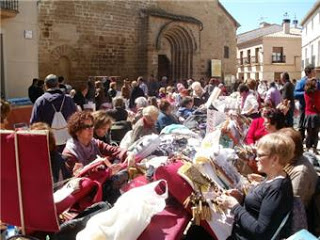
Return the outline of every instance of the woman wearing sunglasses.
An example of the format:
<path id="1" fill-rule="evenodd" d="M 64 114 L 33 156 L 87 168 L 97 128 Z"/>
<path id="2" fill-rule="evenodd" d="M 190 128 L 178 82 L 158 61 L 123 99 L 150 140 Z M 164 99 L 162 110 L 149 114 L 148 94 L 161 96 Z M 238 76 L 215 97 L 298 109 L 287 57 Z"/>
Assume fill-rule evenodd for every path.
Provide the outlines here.
<path id="1" fill-rule="evenodd" d="M 227 193 L 221 196 L 218 201 L 223 207 L 231 209 L 235 219 L 233 227 L 232 234 L 228 239 L 272 239 L 284 218 L 291 212 L 293 204 L 293 192 L 291 182 L 289 177 L 284 170 L 284 166 L 291 160 L 294 154 L 294 141 L 289 137 L 275 133 L 271 133 L 261 138 L 258 143 L 257 148 L 257 161 L 258 171 L 266 174 L 266 179 L 251 189 L 246 197 L 237 190 L 228 190 Z M 289 235 L 289 222 L 288 220 L 278 235 L 280 239 Z"/>
<path id="2" fill-rule="evenodd" d="M 91 113 L 86 111 L 83 111 L 74 113 L 69 119 L 68 122 L 68 131 L 72 138 L 67 141 L 66 146 L 62 154 L 66 160 L 66 164 L 69 171 L 73 174 L 86 165 L 95 160 L 97 156 L 106 157 L 113 163 L 115 160 L 119 160 L 121 162 L 127 161 L 129 165 L 134 164 L 134 157 L 132 154 L 128 154 L 126 150 L 121 148 L 109 145 L 97 139 L 94 139 L 94 119 Z"/>

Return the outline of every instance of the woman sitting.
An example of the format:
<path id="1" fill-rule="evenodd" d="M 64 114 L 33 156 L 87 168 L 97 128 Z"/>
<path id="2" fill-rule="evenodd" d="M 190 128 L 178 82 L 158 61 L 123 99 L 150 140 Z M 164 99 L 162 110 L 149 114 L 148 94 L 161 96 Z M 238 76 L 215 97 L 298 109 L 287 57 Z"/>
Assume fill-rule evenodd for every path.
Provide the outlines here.
<path id="1" fill-rule="evenodd" d="M 178 120 L 173 117 L 172 112 L 173 108 L 171 104 L 166 100 L 162 99 L 159 106 L 160 110 L 160 112 L 157 120 L 156 127 L 159 133 L 160 133 L 163 128 L 169 125 L 178 123 Z"/>
<path id="2" fill-rule="evenodd" d="M 156 129 L 155 125 L 158 118 L 159 112 L 159 111 L 156 107 L 152 106 L 147 106 L 147 107 L 143 109 L 142 113 L 143 117 L 135 124 L 132 131 L 131 140 L 130 144 L 134 143 L 137 140 L 146 135 L 152 134 L 153 133 L 158 134 L 158 132 Z"/>
<path id="3" fill-rule="evenodd" d="M 290 160 L 289 164 L 284 168 L 288 174 L 290 178 L 292 183 L 294 196 L 299 196 L 303 203 L 307 211 L 310 205 L 311 199 L 315 191 L 318 176 L 313 166 L 307 158 L 303 154 L 303 145 L 300 133 L 292 128 L 284 128 L 279 130 L 279 134 L 285 135 L 289 137 L 294 141 L 295 145 L 294 157 Z"/>
<path id="4" fill-rule="evenodd" d="M 94 119 L 91 113 L 86 111 L 74 113 L 68 120 L 68 131 L 72 138 L 67 141 L 66 146 L 62 154 L 66 159 L 66 164 L 67 168 L 71 173 L 75 174 L 79 169 L 95 160 L 98 156 L 107 157 L 112 164 L 115 160 L 119 160 L 122 162 L 126 162 L 130 165 L 134 164 L 134 156 L 131 154 L 127 154 L 127 151 L 123 149 L 109 145 L 97 139 L 93 139 L 94 131 Z"/>
<path id="5" fill-rule="evenodd" d="M 120 97 L 115 97 L 113 100 L 113 104 L 114 108 L 109 110 L 107 110 L 108 115 L 110 115 L 116 122 L 119 121 L 126 121 L 128 117 L 128 113 L 126 109 L 125 108 L 125 102 L 124 98 L 119 96 Z"/>
<path id="6" fill-rule="evenodd" d="M 111 126 L 113 122 L 113 119 L 104 111 L 100 110 L 100 111 L 93 112 L 92 115 L 94 119 L 94 138 L 102 141 L 105 143 L 106 143 L 110 144 L 111 140 L 110 141 L 110 136 L 109 131 Z"/>
<path id="7" fill-rule="evenodd" d="M 280 110 L 271 108 L 264 108 L 262 112 L 262 117 L 257 118 L 252 121 L 247 134 L 245 141 L 248 144 L 255 144 L 260 138 L 269 133 L 270 133 L 274 132 L 284 127 L 285 125 L 285 117 L 283 113 Z"/>
<path id="8" fill-rule="evenodd" d="M 209 97 L 207 93 L 208 92 L 205 92 L 201 85 L 201 83 L 196 81 L 192 83 L 191 87 L 193 91 L 193 95 L 194 105 L 196 107 L 198 107 L 203 104 L 207 101 Z"/>
<path id="9" fill-rule="evenodd" d="M 284 172 L 284 167 L 292 158 L 294 154 L 294 143 L 291 138 L 276 133 L 272 133 L 265 136 L 259 140 L 257 148 L 257 159 L 258 170 L 266 174 L 266 179 L 257 185 L 244 197 L 240 191 L 236 190 L 228 190 L 227 193 L 221 196 L 218 201 L 223 207 L 230 208 L 235 220 L 232 231 L 232 235 L 227 239 L 271 239 L 277 230 L 284 218 L 291 212 L 293 204 L 293 192 L 291 182 L 289 176 Z M 287 222 L 278 236 L 279 238 L 287 237 L 290 223 Z"/>

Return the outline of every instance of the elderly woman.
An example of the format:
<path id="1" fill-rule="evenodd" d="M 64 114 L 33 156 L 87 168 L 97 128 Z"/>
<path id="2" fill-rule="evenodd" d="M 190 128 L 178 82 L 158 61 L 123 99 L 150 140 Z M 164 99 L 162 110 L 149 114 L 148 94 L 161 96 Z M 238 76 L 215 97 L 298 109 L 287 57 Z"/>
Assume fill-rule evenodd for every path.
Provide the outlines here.
<path id="1" fill-rule="evenodd" d="M 208 100 L 209 96 L 207 92 L 205 92 L 201 85 L 201 83 L 196 81 L 192 83 L 191 87 L 193 91 L 194 105 L 196 107 L 198 107 L 203 104 Z"/>
<path id="2" fill-rule="evenodd" d="M 113 104 L 114 108 L 107 111 L 108 115 L 109 115 L 116 121 L 126 121 L 128 117 L 128 113 L 126 109 L 125 108 L 125 101 L 123 97 L 118 96 L 113 99 Z"/>
<path id="3" fill-rule="evenodd" d="M 93 139 L 94 133 L 94 119 L 91 113 L 86 111 L 74 113 L 68 120 L 68 131 L 72 138 L 67 141 L 66 146 L 62 154 L 66 160 L 66 165 L 69 171 L 73 174 L 84 166 L 90 163 L 98 157 L 96 156 L 107 157 L 112 164 L 115 160 L 119 160 L 122 162 L 127 162 L 131 166 L 134 162 L 134 157 L 132 154 L 128 154 L 126 150 L 116 147 L 107 144 L 97 139 Z"/>
<path id="4" fill-rule="evenodd" d="M 228 190 L 227 193 L 221 196 L 218 201 L 223 207 L 231 209 L 235 220 L 232 231 L 232 235 L 227 239 L 271 239 L 277 230 L 283 220 L 290 212 L 293 206 L 293 192 L 291 182 L 289 177 L 284 170 L 284 166 L 291 160 L 294 154 L 294 143 L 290 137 L 284 136 L 277 133 L 272 133 L 265 136 L 259 140 L 257 148 L 257 159 L 258 170 L 266 174 L 266 179 L 253 188 L 245 197 L 237 190 Z M 287 222 L 282 230 L 279 234 L 280 239 L 286 237 L 289 225 Z"/>
<path id="5" fill-rule="evenodd" d="M 113 122 L 113 119 L 104 111 L 100 111 L 102 110 L 94 112 L 93 111 L 92 115 L 94 119 L 94 138 L 102 141 L 105 143 L 111 144 L 110 143 L 110 137 L 108 133 Z"/>
<path id="6" fill-rule="evenodd" d="M 292 183 L 294 196 L 299 196 L 303 203 L 307 211 L 310 205 L 311 199 L 315 191 L 318 176 L 313 166 L 310 162 L 307 157 L 303 155 L 303 145 L 301 135 L 300 133 L 292 128 L 284 128 L 280 130 L 277 133 L 285 135 L 289 137 L 294 141 L 295 145 L 294 157 L 293 157 L 285 168 L 285 169 L 288 174 L 290 178 Z"/>
<path id="7" fill-rule="evenodd" d="M 159 113 L 159 111 L 156 107 L 152 106 L 147 106 L 147 107 L 143 109 L 142 113 L 143 117 L 135 124 L 132 131 L 131 140 L 131 144 L 133 143 L 140 138 L 146 135 L 152 134 L 153 133 L 158 134 L 158 132 L 156 129 L 155 125 L 157 121 Z"/>
<path id="8" fill-rule="evenodd" d="M 132 124 L 136 124 L 138 121 L 139 120 L 141 119 L 143 114 L 142 113 L 143 109 L 149 105 L 148 102 L 148 100 L 144 97 L 139 97 L 135 100 L 136 108 L 136 112 L 133 117 L 132 122 Z"/>
<path id="9" fill-rule="evenodd" d="M 280 110 L 271 108 L 264 108 L 262 112 L 262 117 L 254 119 L 251 123 L 245 141 L 248 144 L 255 144 L 260 138 L 269 133 L 275 132 L 276 131 L 284 127 L 285 125 L 285 117 L 283 113 Z"/>

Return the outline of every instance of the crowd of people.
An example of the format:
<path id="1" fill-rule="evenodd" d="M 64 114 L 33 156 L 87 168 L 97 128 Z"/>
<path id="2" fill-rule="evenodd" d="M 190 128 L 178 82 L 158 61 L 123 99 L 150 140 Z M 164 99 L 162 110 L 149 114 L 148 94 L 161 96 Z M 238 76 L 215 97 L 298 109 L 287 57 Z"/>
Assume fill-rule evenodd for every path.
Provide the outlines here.
<path id="1" fill-rule="evenodd" d="M 191 79 L 172 85 L 165 76 L 159 82 L 152 76 L 147 80 L 139 76 L 135 82 L 125 78 L 119 92 L 117 82 L 108 78 L 95 82 L 91 80 L 74 88 L 64 83 L 64 78 L 51 74 L 46 77 L 44 81 L 34 79 L 28 91 L 33 107 L 30 122 L 30 129 L 45 129 L 50 131 L 49 144 L 53 182 L 58 182 L 76 175 L 83 167 L 95 160 L 96 156 L 108 157 L 113 169 L 121 169 L 121 163 L 125 163 L 129 166 L 135 166 L 135 156 L 125 149 L 119 147 L 121 140 L 126 136 L 128 147 L 144 136 L 151 134 L 160 134 L 165 127 L 174 124 L 183 124 L 198 111 L 206 108 L 205 104 L 216 88 L 222 98 L 232 94 L 237 100 L 237 109 L 232 109 L 249 119 L 251 123 L 246 132 L 244 143 L 256 149 L 256 159 L 248 164 L 254 174 L 247 176 L 255 179 L 256 186 L 246 195 L 238 190 L 229 190 L 218 199 L 220 205 L 231 210 L 235 217 L 235 221 L 230 239 L 271 239 L 282 221 L 293 209 L 294 197 L 300 197 L 307 214 L 311 212 L 311 201 L 316 191 L 317 182 L 319 178 L 314 167 L 308 159 L 309 154 L 318 154 L 317 148 L 320 123 L 320 83 L 315 77 L 314 66 L 306 66 L 304 77 L 296 83 L 291 82 L 288 72 L 282 73 L 279 81 L 270 83 L 251 79 L 237 82 L 235 92 L 228 92 L 227 87 L 218 79 L 210 78 L 207 83 Z M 1 129 L 6 129 L 6 120 L 10 112 L 10 104 L 1 99 Z M 53 123 L 57 113 L 60 113 L 59 119 L 65 120 L 65 125 L 59 126 Z M 298 130 L 294 130 L 294 115 L 299 112 Z M 66 139 L 56 137 L 65 130 L 70 136 Z M 287 227 L 281 233 L 282 238 L 288 236 Z M 211 109 L 217 110 L 213 105 Z M 305 139 L 305 150 L 303 144 Z"/>

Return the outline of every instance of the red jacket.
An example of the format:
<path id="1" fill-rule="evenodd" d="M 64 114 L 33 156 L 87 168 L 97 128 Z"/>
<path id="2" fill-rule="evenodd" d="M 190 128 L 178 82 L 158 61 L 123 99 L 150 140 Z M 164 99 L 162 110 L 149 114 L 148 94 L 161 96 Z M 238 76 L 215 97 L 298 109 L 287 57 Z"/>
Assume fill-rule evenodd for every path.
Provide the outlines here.
<path id="1" fill-rule="evenodd" d="M 257 118 L 252 121 L 247 134 L 245 141 L 248 144 L 253 144 L 262 137 L 267 134 L 268 134 L 268 132 L 265 127 L 264 124 L 264 120 L 261 116 L 260 118 Z"/>
<path id="2" fill-rule="evenodd" d="M 306 102 L 305 110 L 305 114 L 308 115 L 320 114 L 320 90 L 317 90 L 313 93 L 308 94 L 306 93 L 304 94 L 305 104 Z"/>

